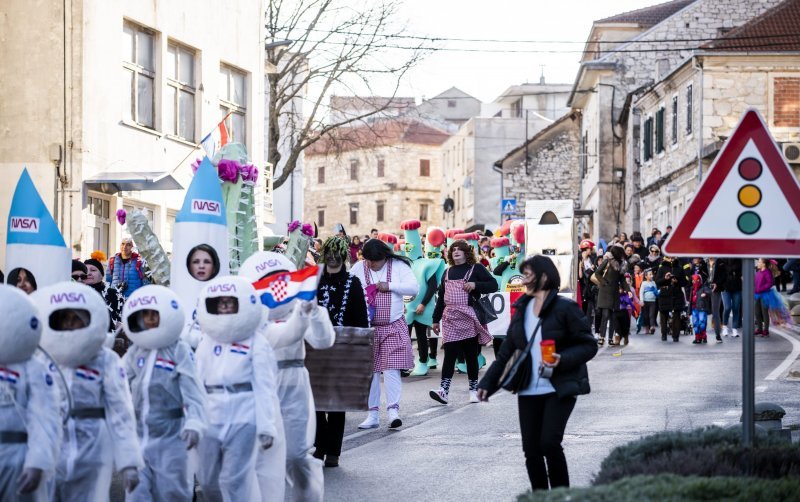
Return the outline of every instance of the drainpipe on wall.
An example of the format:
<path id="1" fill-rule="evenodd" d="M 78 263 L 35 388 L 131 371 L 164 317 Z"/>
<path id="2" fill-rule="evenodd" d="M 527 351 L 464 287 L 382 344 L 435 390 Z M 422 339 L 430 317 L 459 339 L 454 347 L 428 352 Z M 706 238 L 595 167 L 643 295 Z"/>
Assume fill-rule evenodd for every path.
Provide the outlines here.
<path id="1" fill-rule="evenodd" d="M 703 145 L 703 127 L 704 103 L 703 99 L 704 91 L 704 75 L 702 63 L 697 60 L 696 56 L 693 62 L 697 63 L 697 66 L 693 65 L 697 70 L 698 68 L 700 73 L 699 90 L 699 115 L 698 120 L 699 122 L 697 134 L 698 132 L 697 175 L 697 189 L 702 181 L 703 172 L 702 174 L 703 167 L 702 163 Z"/>
<path id="2" fill-rule="evenodd" d="M 504 191 L 504 172 L 502 168 L 502 162 L 497 162 L 492 165 L 492 170 L 500 174 L 500 190 L 501 194 L 500 217 L 500 222 L 502 225 L 503 217 L 503 213 L 502 202 L 505 196 Z"/>

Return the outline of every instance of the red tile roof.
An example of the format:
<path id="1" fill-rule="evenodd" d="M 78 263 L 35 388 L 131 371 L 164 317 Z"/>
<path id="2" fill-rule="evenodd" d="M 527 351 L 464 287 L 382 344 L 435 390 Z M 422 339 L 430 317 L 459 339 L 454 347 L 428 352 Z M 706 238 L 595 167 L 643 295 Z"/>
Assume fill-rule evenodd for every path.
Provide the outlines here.
<path id="1" fill-rule="evenodd" d="M 723 36 L 702 46 L 702 48 L 717 51 L 748 52 L 773 52 L 800 51 L 800 0 L 786 0 L 743 25 L 728 32 Z"/>
<path id="2" fill-rule="evenodd" d="M 349 151 L 401 144 L 402 143 L 434 146 L 441 145 L 451 136 L 445 132 L 413 119 L 379 120 L 372 124 L 353 127 L 341 127 L 334 130 L 305 150 L 305 155 L 327 155 Z"/>
<path id="3" fill-rule="evenodd" d="M 596 21 L 595 24 L 618 23 L 632 23 L 647 27 L 656 25 L 667 18 L 695 1 L 696 0 L 673 0 L 665 3 L 626 12 Z"/>

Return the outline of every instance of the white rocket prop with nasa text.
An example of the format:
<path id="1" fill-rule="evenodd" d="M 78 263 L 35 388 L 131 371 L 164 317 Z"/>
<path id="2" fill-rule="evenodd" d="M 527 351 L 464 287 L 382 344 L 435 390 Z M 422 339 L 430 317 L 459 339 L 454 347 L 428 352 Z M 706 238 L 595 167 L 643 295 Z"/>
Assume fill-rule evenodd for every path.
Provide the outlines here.
<path id="1" fill-rule="evenodd" d="M 70 280 L 71 268 L 71 254 L 57 225 L 41 198 L 27 170 L 24 169 L 16 186 L 9 213 L 7 231 L 5 272 L 7 277 L 14 269 L 23 268 L 30 272 L 39 288 L 60 282 Z"/>
<path id="2" fill-rule="evenodd" d="M 182 208 L 176 217 L 173 240 L 173 251 L 170 278 L 170 287 L 178 296 L 186 307 L 187 317 L 193 314 L 199 293 L 208 280 L 229 274 L 230 250 L 225 207 L 222 196 L 221 184 L 215 168 L 208 159 L 204 158 L 196 172 L 187 192 Z M 204 244 L 212 248 L 216 256 L 217 270 L 203 282 L 191 276 L 188 265 L 190 256 L 196 247 Z"/>

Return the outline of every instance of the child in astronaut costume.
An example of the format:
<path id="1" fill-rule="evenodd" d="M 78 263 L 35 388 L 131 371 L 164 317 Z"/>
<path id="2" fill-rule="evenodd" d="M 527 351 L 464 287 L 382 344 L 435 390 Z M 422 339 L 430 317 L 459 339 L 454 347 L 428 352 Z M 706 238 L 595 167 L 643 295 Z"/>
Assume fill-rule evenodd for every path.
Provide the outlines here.
<path id="1" fill-rule="evenodd" d="M 185 319 L 185 314 L 175 293 L 162 286 L 148 285 L 134 291 L 127 299 L 122 312 L 122 320 L 125 331 L 133 343 L 122 359 L 130 383 L 145 466 L 141 473 L 141 482 L 127 499 L 135 501 L 165 501 L 192 500 L 192 487 L 187 473 L 188 449 L 194 448 L 205 429 L 205 392 L 197 376 L 193 354 L 189 346 L 179 339 Z"/>
<path id="2" fill-rule="evenodd" d="M 197 451 L 197 475 L 206 500 L 253 501 L 258 499 L 259 493 L 255 470 L 256 448 L 267 449 L 271 447 L 277 432 L 272 416 L 273 404 L 269 393 L 270 363 L 266 339 L 256 333 L 261 321 L 262 308 L 251 282 L 239 277 L 225 276 L 209 281 L 199 295 L 197 306 L 197 319 L 202 335 L 196 353 L 198 374 L 203 382 L 207 396 L 208 427 L 201 438 Z"/>
<path id="3" fill-rule="evenodd" d="M 40 340 L 42 325 L 37 309 L 27 295 L 18 288 L 0 284 L 0 393 L 0 501 L 43 501 L 48 499 L 46 479 L 54 474 L 59 443 L 60 419 L 57 403 L 58 398 L 53 377 L 47 374 L 46 366 L 36 358 L 32 357 Z"/>
<path id="4" fill-rule="evenodd" d="M 136 432 L 135 418 L 126 374 L 118 355 L 104 346 L 108 325 L 108 311 L 104 299 L 88 286 L 72 282 L 62 282 L 36 291 L 32 297 L 38 308 L 44 324 L 41 345 L 53 358 L 58 366 L 50 365 L 48 375 L 54 379 L 59 378 L 57 371 L 60 367 L 72 398 L 72 405 L 63 432 L 52 500 L 104 501 L 108 499 L 113 467 L 121 472 L 126 491 L 131 492 L 138 483 L 138 470 L 143 464 Z"/>
<path id="5" fill-rule="evenodd" d="M 321 461 L 313 457 L 311 451 L 316 431 L 315 408 L 308 373 L 304 366 L 306 341 L 316 350 L 330 348 L 335 340 L 335 333 L 326 310 L 315 302 L 293 300 L 269 310 L 269 321 L 262 331 L 274 350 L 278 366 L 278 393 L 285 434 L 286 456 L 286 479 L 293 486 L 292 494 L 296 501 L 322 501 L 324 492 L 324 481 Z M 240 275 L 247 277 L 254 282 L 277 273 L 295 271 L 296 267 L 286 256 L 271 252 L 259 252 L 247 259 L 240 268 Z M 273 468 L 267 463 L 259 462 L 259 472 Z"/>

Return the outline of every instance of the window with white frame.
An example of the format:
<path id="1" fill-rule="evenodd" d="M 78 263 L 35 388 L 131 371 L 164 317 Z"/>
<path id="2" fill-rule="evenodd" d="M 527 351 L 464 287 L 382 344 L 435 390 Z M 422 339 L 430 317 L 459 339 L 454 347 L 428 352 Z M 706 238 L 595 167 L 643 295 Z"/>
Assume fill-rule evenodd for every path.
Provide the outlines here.
<path id="1" fill-rule="evenodd" d="M 103 251 L 108 257 L 111 246 L 109 241 L 110 237 L 111 220 L 110 213 L 110 200 L 98 195 L 91 194 L 87 196 L 87 208 L 88 213 L 87 222 L 87 230 L 90 236 L 91 242 L 91 251 L 98 250 Z"/>
<path id="2" fill-rule="evenodd" d="M 196 51 L 187 47 L 171 41 L 168 46 L 164 67 L 166 79 L 166 95 L 164 99 L 164 121 L 163 128 L 166 133 L 194 142 L 195 138 L 195 95 L 196 91 L 195 76 L 195 65 Z"/>
<path id="3" fill-rule="evenodd" d="M 220 68 L 220 107 L 221 117 L 227 117 L 225 124 L 230 140 L 246 145 L 247 81 L 247 77 L 245 73 L 230 66 L 222 65 Z"/>
<path id="4" fill-rule="evenodd" d="M 123 120 L 150 128 L 155 128 L 155 119 L 154 115 L 155 105 L 155 57 L 156 37 L 155 32 L 139 25 L 126 21 L 123 26 L 123 58 L 124 88 L 124 101 Z"/>
<path id="5" fill-rule="evenodd" d="M 174 210 L 168 210 L 167 212 L 165 233 L 163 241 L 162 241 L 168 249 L 166 250 L 170 252 L 174 249 L 174 229 L 175 227 L 177 214 L 178 212 Z"/>

